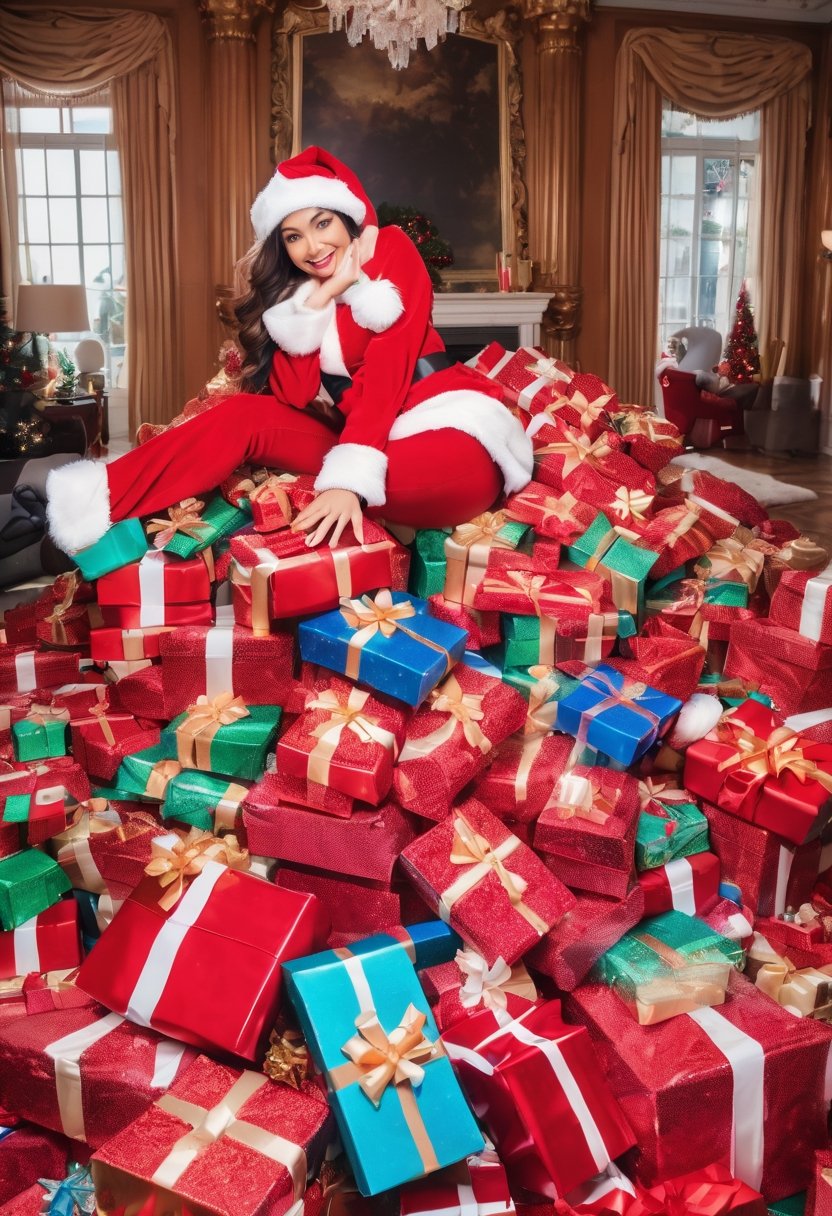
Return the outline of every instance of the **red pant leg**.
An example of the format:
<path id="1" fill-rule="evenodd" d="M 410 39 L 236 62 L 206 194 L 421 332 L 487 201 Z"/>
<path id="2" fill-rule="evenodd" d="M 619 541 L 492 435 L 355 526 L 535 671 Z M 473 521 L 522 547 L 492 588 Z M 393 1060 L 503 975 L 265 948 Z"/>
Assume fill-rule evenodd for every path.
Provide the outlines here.
<path id="1" fill-rule="evenodd" d="M 457 525 L 490 508 L 502 492 L 503 480 L 500 471 L 483 446 L 474 437 L 451 428 L 422 433 L 390 442 L 387 447 L 388 464 L 386 484 L 386 504 L 367 512 L 369 516 L 421 528 L 431 528 Z"/>
<path id="2" fill-rule="evenodd" d="M 127 517 L 160 511 L 185 498 L 213 489 L 243 463 L 261 464 L 291 472 L 318 474 L 325 455 L 337 438 L 319 418 L 280 402 L 270 395 L 236 394 L 205 412 L 167 431 L 107 465 L 111 518 L 114 523 Z"/>

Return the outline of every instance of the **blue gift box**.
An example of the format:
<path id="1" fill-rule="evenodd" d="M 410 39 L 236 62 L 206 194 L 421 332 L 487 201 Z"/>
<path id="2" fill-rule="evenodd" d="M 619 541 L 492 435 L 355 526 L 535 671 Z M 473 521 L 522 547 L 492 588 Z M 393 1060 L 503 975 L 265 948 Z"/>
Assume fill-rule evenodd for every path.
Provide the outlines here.
<path id="1" fill-rule="evenodd" d="M 611 703 L 586 723 L 584 741 L 613 759 L 628 765 L 641 756 L 655 740 L 663 735 L 682 706 L 681 701 L 649 686 L 627 680 L 624 674 L 605 664 L 601 664 L 582 679 L 579 687 L 560 702 L 558 713 L 558 729 L 579 737 L 587 713 L 606 701 Z M 631 700 L 632 704 L 622 703 L 623 699 Z M 613 697 L 622 698 L 614 703 Z M 639 712 L 639 707 L 648 713 Z"/>
<path id="2" fill-rule="evenodd" d="M 467 638 L 465 630 L 429 615 L 427 602 L 401 592 L 392 592 L 392 605 L 401 609 L 410 607 L 415 611 L 388 625 L 389 636 L 375 623 L 363 624 L 346 606 L 300 623 L 298 630 L 301 655 L 304 660 L 324 666 L 416 708 L 463 655 Z M 385 593 L 380 592 L 375 601 L 369 596 L 349 601 L 354 610 L 366 618 L 381 610 L 373 607 Z"/>
<path id="3" fill-rule="evenodd" d="M 326 1077 L 330 1101 L 360 1192 L 369 1196 L 400 1185 L 457 1162 L 483 1148 L 483 1139 L 439 1040 L 439 1034 L 412 962 L 421 967 L 453 959 L 460 939 L 440 921 L 410 927 L 405 941 L 383 934 L 353 944 L 346 959 L 343 951 L 330 950 L 282 964 L 288 993 L 297 1013 L 311 1053 Z M 380 1072 L 377 1055 L 358 1066 L 344 1049 L 346 1043 L 376 1035 L 389 1036 L 402 1024 L 412 1006 L 417 1012 L 417 1025 L 434 1050 L 416 1051 L 414 1061 L 422 1070 L 422 1076 L 396 1082 L 391 1070 L 388 1082 L 368 1096 L 360 1081 L 371 1090 L 372 1073 Z M 355 1021 L 363 1016 L 370 1019 L 361 1035 Z"/>

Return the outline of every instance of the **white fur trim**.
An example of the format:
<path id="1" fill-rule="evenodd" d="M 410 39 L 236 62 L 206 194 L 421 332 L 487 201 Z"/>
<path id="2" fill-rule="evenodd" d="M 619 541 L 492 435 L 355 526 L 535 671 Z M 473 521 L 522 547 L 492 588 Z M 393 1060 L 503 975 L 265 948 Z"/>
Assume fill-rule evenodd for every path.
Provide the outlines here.
<path id="1" fill-rule="evenodd" d="M 251 208 L 251 219 L 257 240 L 264 240 L 293 212 L 310 207 L 324 208 L 348 215 L 359 225 L 363 223 L 366 213 L 366 204 L 340 179 L 314 174 L 299 178 L 287 178 L 277 171 L 266 186 L 257 196 Z"/>
<path id="2" fill-rule="evenodd" d="M 336 316 L 334 314 L 331 321 L 327 327 L 321 342 L 320 351 L 320 363 L 321 371 L 328 374 L 350 378 L 350 374 L 344 362 Z"/>
<path id="3" fill-rule="evenodd" d="M 326 330 L 335 315 L 335 303 L 331 300 L 324 308 L 318 309 L 306 307 L 305 302 L 317 286 L 311 279 L 300 285 L 293 294 L 265 311 L 262 315 L 263 322 L 272 339 L 282 350 L 291 355 L 307 355 L 319 350 Z"/>
<path id="4" fill-rule="evenodd" d="M 496 399 L 474 390 L 451 390 L 432 397 L 397 417 L 390 431 L 390 440 L 402 439 L 419 433 L 448 428 L 464 432 L 479 441 L 502 471 L 506 493 L 513 493 L 521 489 L 531 480 L 533 469 L 533 450 L 531 441 L 526 435 L 520 422 Z"/>
<path id="5" fill-rule="evenodd" d="M 704 737 L 716 724 L 724 711 L 719 698 L 707 693 L 694 693 L 681 709 L 670 736 L 670 746 L 677 750 L 683 749 Z"/>
<path id="6" fill-rule="evenodd" d="M 338 444 L 328 451 L 314 485 L 315 490 L 319 492 L 329 489 L 348 489 L 366 500 L 369 506 L 382 506 L 386 500 L 385 482 L 388 462 L 385 453 L 368 445 L 347 442 Z"/>
<path id="7" fill-rule="evenodd" d="M 72 554 L 94 543 L 102 537 L 111 525 L 109 489 L 105 463 L 88 460 L 77 460 L 52 470 L 46 479 L 47 518 L 50 535 L 57 546 L 66 553 Z"/>
<path id="8" fill-rule="evenodd" d="M 401 316 L 404 311 L 404 307 L 399 291 L 391 281 L 384 279 L 373 280 L 362 273 L 360 279 L 343 293 L 341 298 L 350 308 L 354 319 L 358 325 L 375 333 L 383 332 L 391 327 Z"/>

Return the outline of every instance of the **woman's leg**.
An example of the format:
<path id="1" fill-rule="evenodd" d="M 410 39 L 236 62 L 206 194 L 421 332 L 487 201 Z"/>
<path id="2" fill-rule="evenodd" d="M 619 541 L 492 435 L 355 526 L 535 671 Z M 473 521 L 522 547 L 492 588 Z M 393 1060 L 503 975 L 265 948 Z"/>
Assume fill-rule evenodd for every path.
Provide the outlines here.
<path id="1" fill-rule="evenodd" d="M 367 511 L 369 516 L 419 528 L 451 526 L 461 523 L 490 508 L 502 492 L 503 480 L 500 470 L 480 443 L 468 434 L 451 428 L 420 433 L 390 442 L 386 449 L 388 460 L 385 505 Z"/>
<path id="2" fill-rule="evenodd" d="M 51 535 L 60 548 L 72 553 L 103 536 L 110 524 L 131 516 L 160 511 L 185 498 L 214 488 L 237 467 L 245 463 L 264 464 L 292 472 L 318 474 L 325 455 L 337 438 L 317 417 L 279 402 L 269 395 L 238 394 L 154 438 L 111 463 L 77 461 L 51 472 L 47 482 L 48 516 Z"/>

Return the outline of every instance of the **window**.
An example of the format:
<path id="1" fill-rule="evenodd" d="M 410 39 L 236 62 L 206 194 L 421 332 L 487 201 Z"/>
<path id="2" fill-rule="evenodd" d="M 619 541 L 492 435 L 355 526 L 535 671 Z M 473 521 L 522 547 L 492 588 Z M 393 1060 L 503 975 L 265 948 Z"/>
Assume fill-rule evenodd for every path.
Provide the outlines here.
<path id="1" fill-rule="evenodd" d="M 666 351 L 668 337 L 680 328 L 692 325 L 714 328 L 725 337 L 733 321 L 736 298 L 743 279 L 754 275 L 755 176 L 759 134 L 759 113 L 723 120 L 707 120 L 675 110 L 667 100 L 663 106 L 660 227 L 659 348 Z"/>
<path id="2" fill-rule="evenodd" d="M 105 93 L 81 104 L 60 105 L 6 86 L 7 128 L 14 137 L 18 200 L 19 274 L 27 282 L 83 283 L 86 287 L 92 328 L 105 347 L 109 385 L 124 387 L 126 286 L 122 202 L 119 160 L 112 132 L 112 112 Z M 80 334 L 68 336 L 62 344 L 70 353 Z"/>

